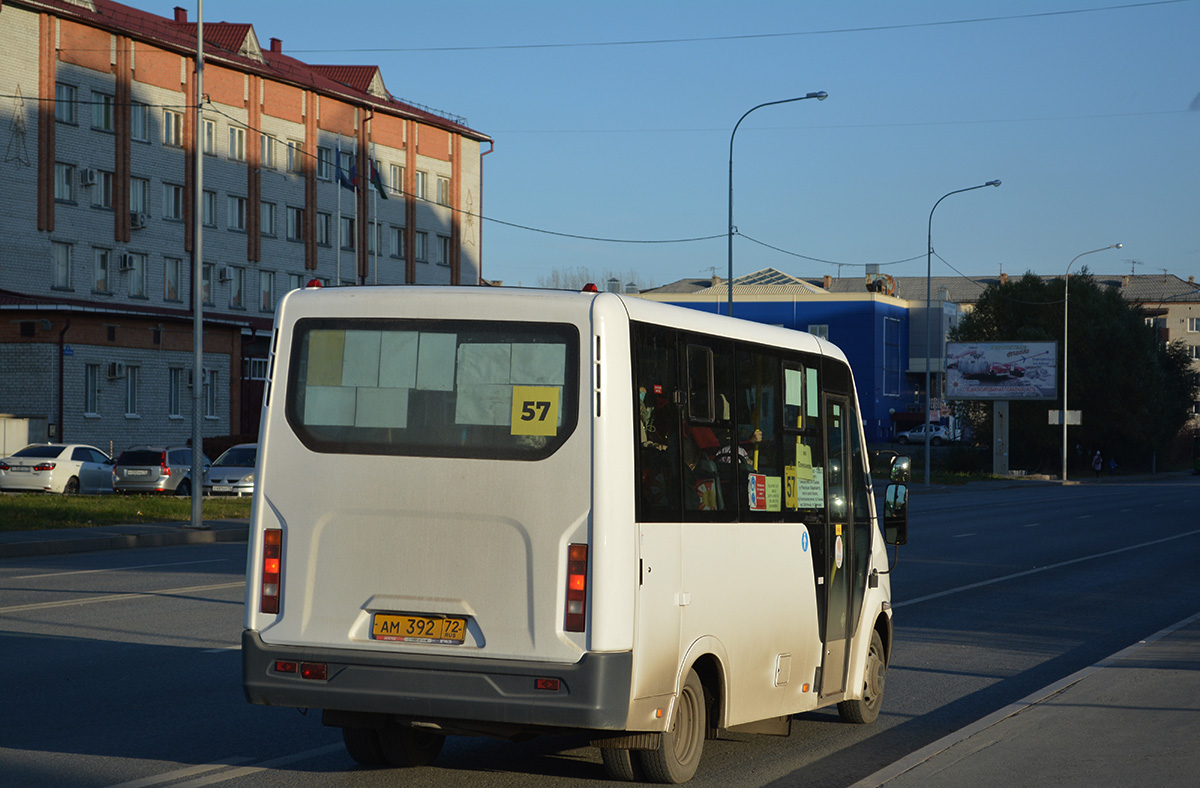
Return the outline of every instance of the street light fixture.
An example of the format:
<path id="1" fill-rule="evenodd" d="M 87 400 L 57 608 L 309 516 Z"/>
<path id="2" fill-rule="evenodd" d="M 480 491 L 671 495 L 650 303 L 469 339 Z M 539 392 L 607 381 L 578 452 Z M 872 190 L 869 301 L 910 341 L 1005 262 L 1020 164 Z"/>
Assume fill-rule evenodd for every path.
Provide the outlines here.
<path id="1" fill-rule="evenodd" d="M 924 416 L 924 485 L 930 486 L 931 439 L 929 426 L 932 402 L 931 375 L 931 334 L 932 312 L 931 285 L 932 231 L 932 221 L 934 213 L 940 202 L 952 195 L 987 187 L 1000 187 L 1001 180 L 992 180 L 983 184 L 949 192 L 938 199 L 929 213 L 927 245 L 927 266 L 926 321 L 925 329 L 926 337 L 925 370 L 925 380 L 926 400 Z"/>
<path id="2" fill-rule="evenodd" d="M 733 129 L 730 140 L 729 171 L 728 224 L 728 312 L 731 317 L 733 313 L 733 291 L 732 287 L 734 267 L 733 260 L 733 237 L 734 233 L 733 214 L 733 160 L 734 138 L 741 122 L 754 111 L 763 107 L 811 99 L 824 100 L 829 95 L 824 91 L 806 93 L 806 95 L 782 100 L 767 102 L 754 106 L 743 114 Z"/>
<path id="3" fill-rule="evenodd" d="M 1071 268 L 1078 259 L 1083 256 L 1111 249 L 1119 249 L 1123 247 L 1123 243 L 1117 243 L 1109 246 L 1085 252 L 1078 255 L 1068 264 L 1064 277 L 1064 327 L 1063 350 L 1063 393 L 1062 408 L 1060 412 L 1060 419 L 1062 427 L 1062 468 L 1061 481 L 1064 486 L 1067 482 L 1068 443 L 1067 430 L 1067 415 L 1068 373 L 1067 367 L 1068 353 L 1068 309 L 1069 287 L 1069 273 Z"/>

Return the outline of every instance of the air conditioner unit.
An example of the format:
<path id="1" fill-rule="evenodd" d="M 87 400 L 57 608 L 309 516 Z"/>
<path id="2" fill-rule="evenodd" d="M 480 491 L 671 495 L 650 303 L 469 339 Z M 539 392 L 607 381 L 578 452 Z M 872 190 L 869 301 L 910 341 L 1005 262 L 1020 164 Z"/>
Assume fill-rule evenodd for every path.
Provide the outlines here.
<path id="1" fill-rule="evenodd" d="M 134 255 L 127 253 L 121 253 L 119 257 L 119 270 L 123 272 L 133 270 L 134 266 Z"/>
<path id="2" fill-rule="evenodd" d="M 79 178 L 81 186 L 92 186 L 96 184 L 97 180 L 97 170 L 90 168 L 81 168 L 79 171 Z"/>
<path id="3" fill-rule="evenodd" d="M 219 273 L 218 277 L 220 282 L 229 282 L 232 278 L 232 272 L 229 266 L 224 266 L 219 269 Z"/>
<path id="4" fill-rule="evenodd" d="M 126 376 L 126 366 L 125 362 L 115 361 L 108 364 L 107 375 L 108 379 L 112 380 L 122 378 Z"/>
<path id="5" fill-rule="evenodd" d="M 148 218 L 147 214 L 140 212 L 135 212 L 130 215 L 131 229 L 141 229 L 146 227 Z"/>

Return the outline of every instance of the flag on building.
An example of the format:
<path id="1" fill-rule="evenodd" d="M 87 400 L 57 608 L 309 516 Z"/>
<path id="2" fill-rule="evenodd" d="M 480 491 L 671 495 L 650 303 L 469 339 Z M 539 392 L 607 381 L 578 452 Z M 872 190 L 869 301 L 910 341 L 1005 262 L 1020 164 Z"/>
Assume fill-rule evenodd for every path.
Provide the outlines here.
<path id="1" fill-rule="evenodd" d="M 380 196 L 384 199 L 388 199 L 388 196 L 384 187 L 379 173 L 373 160 L 370 160 L 370 182 L 376 189 Z"/>
<path id="2" fill-rule="evenodd" d="M 342 186 L 353 191 L 356 189 L 356 183 L 355 170 L 352 162 L 350 174 L 348 178 L 341 166 L 341 151 L 339 146 L 336 151 L 335 156 L 335 167 L 336 181 Z"/>

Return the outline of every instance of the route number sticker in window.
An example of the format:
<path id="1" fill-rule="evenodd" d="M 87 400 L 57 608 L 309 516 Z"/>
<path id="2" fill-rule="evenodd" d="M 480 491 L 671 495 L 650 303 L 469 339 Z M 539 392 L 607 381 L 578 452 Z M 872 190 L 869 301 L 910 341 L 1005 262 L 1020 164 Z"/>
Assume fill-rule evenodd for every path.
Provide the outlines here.
<path id="1" fill-rule="evenodd" d="M 559 419 L 560 393 L 558 387 L 534 386 L 513 386 L 511 425 L 511 435 L 534 435 L 551 436 L 556 435 Z"/>

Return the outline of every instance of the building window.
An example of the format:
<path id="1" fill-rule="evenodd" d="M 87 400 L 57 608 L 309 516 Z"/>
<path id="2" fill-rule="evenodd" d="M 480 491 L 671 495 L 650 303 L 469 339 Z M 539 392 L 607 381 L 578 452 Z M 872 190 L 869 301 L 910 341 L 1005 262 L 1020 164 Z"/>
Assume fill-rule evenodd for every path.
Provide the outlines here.
<path id="1" fill-rule="evenodd" d="M 415 258 L 417 262 L 428 262 L 428 233 L 419 231 L 415 233 Z"/>
<path id="2" fill-rule="evenodd" d="M 317 236 L 316 241 L 318 245 L 325 246 L 331 246 L 331 240 L 332 215 L 328 213 L 318 212 L 316 231 Z"/>
<path id="3" fill-rule="evenodd" d="M 52 288 L 60 290 L 71 290 L 71 245 L 53 241 L 51 245 L 52 263 Z"/>
<path id="4" fill-rule="evenodd" d="M 829 339 L 829 328 L 828 324 L 809 324 L 807 327 L 807 332 L 813 335 L 821 338 L 827 340 Z"/>
<path id="5" fill-rule="evenodd" d="M 442 265 L 449 266 L 451 261 L 451 239 L 447 236 L 437 235 L 439 247 L 439 258 L 437 262 Z"/>
<path id="6" fill-rule="evenodd" d="M 96 416 L 99 412 L 98 402 L 100 371 L 100 364 L 86 364 L 85 369 L 84 394 L 84 414 Z"/>
<path id="7" fill-rule="evenodd" d="M 146 294 L 146 255 L 142 254 L 126 253 L 123 257 L 124 267 L 129 275 L 129 295 L 133 297 L 144 298 Z"/>
<path id="8" fill-rule="evenodd" d="M 149 215 L 150 191 L 150 183 L 149 179 L 139 178 L 130 178 L 130 212 L 135 214 L 140 213 Z"/>
<path id="9" fill-rule="evenodd" d="M 133 140 L 147 142 L 149 141 L 149 130 L 148 107 L 146 104 L 136 101 L 131 103 L 130 128 L 131 137 Z"/>
<path id="10" fill-rule="evenodd" d="M 328 181 L 332 179 L 333 167 L 333 149 L 326 147 L 317 147 L 317 170 L 316 174 L 318 179 Z"/>
<path id="11" fill-rule="evenodd" d="M 212 290 L 212 285 L 215 265 L 211 263 L 204 263 L 202 269 L 202 277 L 201 290 L 202 300 L 204 305 L 213 305 Z"/>
<path id="12" fill-rule="evenodd" d="M 1200 360 L 1200 345 L 1190 345 L 1189 348 L 1190 357 L 1194 360 Z"/>
<path id="13" fill-rule="evenodd" d="M 206 370 L 204 372 L 203 392 L 204 408 L 204 414 L 206 418 L 217 418 L 217 406 L 218 374 L 216 370 Z"/>
<path id="14" fill-rule="evenodd" d="M 289 140 L 287 144 L 287 171 L 301 174 L 304 170 L 303 165 L 304 158 L 303 143 L 295 140 Z"/>
<path id="15" fill-rule="evenodd" d="M 290 273 L 287 275 L 288 279 L 288 290 L 302 289 L 305 285 L 305 280 L 303 274 Z"/>
<path id="16" fill-rule="evenodd" d="M 111 250 L 106 249 L 96 248 L 94 251 L 94 262 L 93 291 L 97 293 L 106 294 L 111 293 L 110 286 Z"/>
<path id="17" fill-rule="evenodd" d="M 244 128 L 237 126 L 231 126 L 229 129 L 229 146 L 228 155 L 229 159 L 237 161 L 245 161 L 246 157 L 245 140 L 246 136 Z"/>
<path id="18" fill-rule="evenodd" d="M 181 296 L 180 281 L 182 266 L 182 260 L 178 258 L 168 258 L 164 258 L 164 300 L 169 301 L 181 301 Z"/>
<path id="19" fill-rule="evenodd" d="M 342 216 L 340 226 L 340 235 L 339 239 L 341 248 L 351 250 L 355 249 L 355 221 L 353 217 Z"/>
<path id="20" fill-rule="evenodd" d="M 164 133 L 163 140 L 163 145 L 174 147 L 183 147 L 184 118 L 182 113 L 172 110 L 164 110 L 163 115 L 163 129 Z"/>
<path id="21" fill-rule="evenodd" d="M 304 237 L 303 233 L 304 227 L 304 209 L 290 206 L 286 208 L 287 232 L 287 239 L 293 241 L 302 241 Z"/>
<path id="22" fill-rule="evenodd" d="M 203 224 L 207 227 L 217 227 L 217 222 L 216 216 L 217 212 L 217 195 L 215 191 L 209 191 L 205 190 L 203 196 Z"/>
<path id="23" fill-rule="evenodd" d="M 244 290 L 246 269 L 243 267 L 230 267 L 229 272 L 230 286 L 229 307 L 235 309 L 245 309 L 244 296 Z"/>
<path id="24" fill-rule="evenodd" d="M 181 417 L 181 400 L 184 370 L 181 368 L 169 368 L 168 373 L 168 417 Z"/>
<path id="25" fill-rule="evenodd" d="M 381 248 L 379 242 L 381 239 L 381 225 L 377 222 L 373 221 L 369 223 L 368 232 L 368 254 L 374 254 L 377 249 Z"/>
<path id="26" fill-rule="evenodd" d="M 165 219 L 176 220 L 184 220 L 184 186 L 173 184 L 163 184 L 163 215 Z"/>
<path id="27" fill-rule="evenodd" d="M 113 205 L 112 201 L 113 195 L 113 173 L 100 170 L 96 172 L 96 182 L 92 189 L 92 205 L 99 208 L 112 209 Z"/>
<path id="28" fill-rule="evenodd" d="M 405 167 L 398 165 L 390 165 L 390 186 L 392 191 L 398 194 L 404 194 L 404 185 Z"/>
<path id="29" fill-rule="evenodd" d="M 1196 317 L 1188 317 L 1188 327 L 1187 329 L 1189 333 L 1195 333 L 1200 332 L 1200 318 Z"/>
<path id="30" fill-rule="evenodd" d="M 263 312 L 274 312 L 274 298 L 273 294 L 274 286 L 274 273 L 267 271 L 260 271 L 260 310 Z"/>
<path id="31" fill-rule="evenodd" d="M 69 164 L 56 163 L 55 168 L 54 197 L 56 201 L 73 202 L 75 198 L 74 195 L 74 189 L 75 167 Z"/>
<path id="32" fill-rule="evenodd" d="M 216 156 L 216 126 L 215 121 L 205 119 L 203 123 L 202 145 L 204 154 Z"/>
<path id="33" fill-rule="evenodd" d="M 113 117 L 114 99 L 112 95 L 92 91 L 92 125 L 93 129 L 109 132 L 113 131 Z"/>
<path id="34" fill-rule="evenodd" d="M 243 231 L 246 229 L 246 207 L 247 201 L 245 197 L 235 196 L 228 196 L 228 215 L 227 219 L 229 229 Z"/>
<path id="35" fill-rule="evenodd" d="M 883 341 L 884 354 L 882 392 L 886 396 L 899 396 L 901 392 L 902 371 L 901 366 L 901 344 L 900 340 L 901 328 L 900 319 L 885 317 L 883 328 L 884 332 Z"/>
<path id="36" fill-rule="evenodd" d="M 126 366 L 125 416 L 136 416 L 138 412 L 138 383 L 140 368 L 135 366 Z"/>
<path id="37" fill-rule="evenodd" d="M 59 122 L 77 124 L 76 101 L 77 90 L 74 86 L 57 82 L 55 89 L 55 119 Z"/>
<path id="38" fill-rule="evenodd" d="M 439 205 L 450 206 L 450 179 L 438 176 L 437 181 L 437 202 Z"/>
<path id="39" fill-rule="evenodd" d="M 275 138 L 267 134 L 260 133 L 260 166 L 269 169 L 275 169 L 276 142 Z"/>
<path id="40" fill-rule="evenodd" d="M 262 235 L 269 236 L 276 236 L 276 204 L 263 201 L 260 205 L 260 231 Z"/>
<path id="41" fill-rule="evenodd" d="M 415 171 L 414 192 L 415 196 L 419 199 L 426 199 L 426 193 L 427 173 L 419 170 Z"/>
<path id="42" fill-rule="evenodd" d="M 390 228 L 391 240 L 391 256 L 396 258 L 403 259 L 405 254 L 404 241 L 405 228 L 393 226 Z"/>

